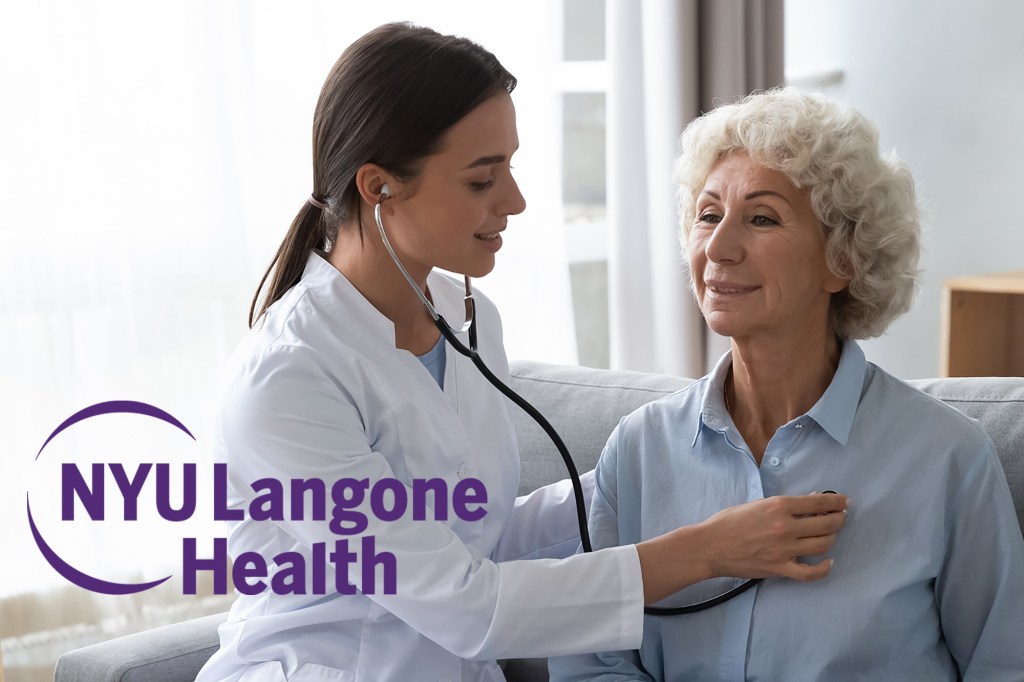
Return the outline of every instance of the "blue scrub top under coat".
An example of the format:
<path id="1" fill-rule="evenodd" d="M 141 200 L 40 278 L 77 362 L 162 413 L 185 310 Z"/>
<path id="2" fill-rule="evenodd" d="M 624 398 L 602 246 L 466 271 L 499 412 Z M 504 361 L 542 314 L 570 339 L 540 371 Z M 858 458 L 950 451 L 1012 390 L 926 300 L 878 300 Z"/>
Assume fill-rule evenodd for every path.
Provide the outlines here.
<path id="1" fill-rule="evenodd" d="M 439 387 L 443 390 L 444 386 L 444 375 L 446 367 L 446 349 L 444 336 L 440 336 L 439 339 L 433 348 L 425 354 L 417 356 L 418 358 L 437 383 Z"/>

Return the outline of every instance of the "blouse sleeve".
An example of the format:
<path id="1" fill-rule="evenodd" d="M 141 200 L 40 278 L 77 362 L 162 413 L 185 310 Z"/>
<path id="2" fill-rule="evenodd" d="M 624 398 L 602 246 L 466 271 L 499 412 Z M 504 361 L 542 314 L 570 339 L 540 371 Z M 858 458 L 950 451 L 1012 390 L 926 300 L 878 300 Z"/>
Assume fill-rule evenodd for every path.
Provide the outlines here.
<path id="1" fill-rule="evenodd" d="M 935 591 L 944 636 L 966 682 L 974 680 L 1020 680 L 1024 666 L 1024 638 L 1021 634 L 1022 615 L 1024 611 L 1024 544 L 1003 470 L 991 440 L 986 437 L 985 444 L 947 507 L 947 536 L 945 560 L 936 581 Z"/>

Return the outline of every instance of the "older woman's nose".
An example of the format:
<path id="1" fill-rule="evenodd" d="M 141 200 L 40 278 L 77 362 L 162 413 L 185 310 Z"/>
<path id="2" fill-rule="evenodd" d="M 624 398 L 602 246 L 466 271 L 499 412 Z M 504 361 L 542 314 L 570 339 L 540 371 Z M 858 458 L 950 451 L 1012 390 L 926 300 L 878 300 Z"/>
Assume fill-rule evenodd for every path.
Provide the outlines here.
<path id="1" fill-rule="evenodd" d="M 738 262 L 742 260 L 744 251 L 742 242 L 744 228 L 740 219 L 726 214 L 715 227 L 705 245 L 704 251 L 711 262 Z"/>

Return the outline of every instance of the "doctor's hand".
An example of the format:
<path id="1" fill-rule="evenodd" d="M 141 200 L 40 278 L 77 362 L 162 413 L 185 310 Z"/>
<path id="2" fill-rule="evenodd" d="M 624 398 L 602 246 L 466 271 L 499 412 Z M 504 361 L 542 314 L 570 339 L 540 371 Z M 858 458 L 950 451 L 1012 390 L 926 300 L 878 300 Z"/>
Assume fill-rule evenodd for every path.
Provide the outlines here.
<path id="1" fill-rule="evenodd" d="M 802 496 L 779 496 L 754 501 L 722 510 L 701 523 L 684 527 L 637 545 L 643 575 L 645 604 L 651 604 L 702 580 L 725 576 L 747 578 L 785 577 L 803 581 L 817 580 L 828 575 L 832 561 L 809 565 L 797 561 L 798 557 L 825 553 L 834 545 L 837 533 L 845 523 L 848 500 L 844 494 L 813 494 Z"/>

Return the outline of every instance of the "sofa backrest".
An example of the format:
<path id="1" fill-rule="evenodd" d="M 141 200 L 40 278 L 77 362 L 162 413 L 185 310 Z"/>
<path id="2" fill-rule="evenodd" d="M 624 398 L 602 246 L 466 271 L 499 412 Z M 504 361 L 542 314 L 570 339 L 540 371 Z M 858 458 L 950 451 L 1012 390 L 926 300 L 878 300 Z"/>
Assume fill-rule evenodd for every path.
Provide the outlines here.
<path id="1" fill-rule="evenodd" d="M 543 414 L 560 434 L 581 474 L 594 468 L 607 439 L 621 418 L 643 405 L 689 385 L 694 380 L 661 375 L 557 365 L 529 361 L 511 362 L 512 387 Z M 524 494 L 544 485 L 567 477 L 566 470 L 557 450 L 545 433 L 526 413 L 516 408 L 516 430 L 521 458 L 521 475 L 519 493 Z"/>
<path id="2" fill-rule="evenodd" d="M 689 385 L 694 380 L 661 375 L 554 365 L 527 361 L 511 363 L 512 387 L 544 414 L 564 439 L 580 473 L 593 469 L 608 437 L 621 418 L 644 404 Z M 1024 529 L 1024 378 L 982 378 L 928 379 L 907 382 L 917 388 L 940 399 L 979 421 L 994 441 L 1005 471 L 1015 503 L 1019 523 Z M 567 476 L 558 452 L 541 429 L 522 410 L 517 410 L 516 428 L 522 460 L 520 495 Z"/>

